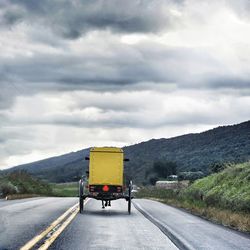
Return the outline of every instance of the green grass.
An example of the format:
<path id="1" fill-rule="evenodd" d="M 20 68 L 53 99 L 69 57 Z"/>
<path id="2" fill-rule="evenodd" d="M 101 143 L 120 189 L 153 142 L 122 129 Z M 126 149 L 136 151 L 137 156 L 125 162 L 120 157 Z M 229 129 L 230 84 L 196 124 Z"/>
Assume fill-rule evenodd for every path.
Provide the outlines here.
<path id="1" fill-rule="evenodd" d="M 226 169 L 219 173 L 214 174 L 198 180 L 185 189 L 179 190 L 173 190 L 161 189 L 153 187 L 147 188 L 142 188 L 137 194 L 137 198 L 148 198 L 155 199 L 164 203 L 187 209 L 191 212 L 222 224 L 227 225 L 240 230 L 250 232 L 250 162 L 234 165 L 229 165 Z"/>
<path id="2" fill-rule="evenodd" d="M 38 179 L 23 171 L 15 172 L 6 175 L 0 175 L 0 197 L 5 198 L 6 196 L 15 198 L 22 197 L 39 196 L 50 196 L 71 197 L 78 197 L 78 182 L 63 183 L 57 184 L 54 183 L 50 184 L 42 181 Z"/>
<path id="3" fill-rule="evenodd" d="M 78 195 L 78 182 L 71 182 L 69 183 L 63 183 L 55 184 L 51 184 L 52 187 L 52 191 L 53 195 L 63 197 L 77 197 Z"/>
<path id="4" fill-rule="evenodd" d="M 17 171 L 19 172 L 14 172 L 7 175 L 1 175 L 0 178 L 0 196 L 4 198 L 8 195 L 34 194 L 44 196 L 52 195 L 52 191 L 51 186 L 47 183 L 35 178 L 27 173 L 23 171 Z"/>
<path id="5" fill-rule="evenodd" d="M 239 211 L 246 212 L 250 213 L 250 162 L 246 162 L 248 163 L 238 164 L 233 166 L 231 165 L 221 172 L 196 181 L 181 194 L 185 199 L 189 199 L 193 202 L 200 199 L 206 206 L 212 206 L 227 209 L 234 211 Z"/>

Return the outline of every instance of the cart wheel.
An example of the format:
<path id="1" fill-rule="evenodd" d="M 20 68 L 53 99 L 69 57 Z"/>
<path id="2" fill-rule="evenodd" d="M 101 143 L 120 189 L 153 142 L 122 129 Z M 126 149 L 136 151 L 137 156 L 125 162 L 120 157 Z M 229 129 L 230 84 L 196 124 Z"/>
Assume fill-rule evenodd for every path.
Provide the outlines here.
<path id="1" fill-rule="evenodd" d="M 79 205 L 80 213 L 84 212 L 83 211 L 84 206 L 83 191 L 83 183 L 82 178 L 79 182 Z"/>
<path id="2" fill-rule="evenodd" d="M 80 196 L 79 201 L 80 214 L 81 213 L 83 213 L 84 203 L 83 197 L 82 199 Z"/>
<path id="3" fill-rule="evenodd" d="M 130 215 L 131 211 L 131 202 L 132 196 L 131 198 L 132 185 L 132 181 L 130 181 L 129 186 L 129 195 L 128 199 L 129 197 L 128 202 L 128 212 Z"/>

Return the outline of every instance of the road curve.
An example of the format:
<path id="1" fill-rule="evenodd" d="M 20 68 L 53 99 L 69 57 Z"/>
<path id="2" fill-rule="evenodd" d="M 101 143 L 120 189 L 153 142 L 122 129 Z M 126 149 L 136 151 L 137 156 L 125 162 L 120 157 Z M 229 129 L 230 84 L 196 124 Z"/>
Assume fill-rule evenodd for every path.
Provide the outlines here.
<path id="1" fill-rule="evenodd" d="M 62 214 L 70 207 L 75 204 L 79 200 L 76 198 L 61 198 L 50 197 L 46 198 L 34 198 L 18 200 L 14 200 L 10 201 L 0 200 L 0 250 L 5 249 L 18 249 L 22 246 L 28 241 L 38 234 L 46 228 L 56 219 Z"/>
<path id="2" fill-rule="evenodd" d="M 190 214 L 182 210 L 169 206 L 162 204 L 162 203 L 145 199 L 135 199 L 134 203 L 143 213 L 147 217 L 154 222 L 163 228 L 164 228 L 166 233 L 170 235 L 172 239 L 181 245 L 185 246 L 186 249 L 207 249 L 230 250 L 250 250 L 250 235 L 237 232 L 237 231 L 215 224 L 196 216 Z"/>

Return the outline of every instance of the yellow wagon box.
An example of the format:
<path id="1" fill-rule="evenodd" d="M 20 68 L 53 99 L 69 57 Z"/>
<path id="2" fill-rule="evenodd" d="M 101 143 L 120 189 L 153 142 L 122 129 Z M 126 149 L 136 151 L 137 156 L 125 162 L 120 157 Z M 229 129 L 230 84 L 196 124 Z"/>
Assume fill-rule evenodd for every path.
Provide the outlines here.
<path id="1" fill-rule="evenodd" d="M 119 148 L 109 147 L 95 147 L 90 150 L 89 165 L 89 185 L 112 185 L 123 186 L 123 163 L 124 157 L 123 150 Z"/>
<path id="2" fill-rule="evenodd" d="M 132 188 L 132 181 L 129 182 L 128 190 L 124 184 L 124 161 L 128 161 L 128 159 L 125 159 L 123 150 L 121 148 L 113 147 L 92 147 L 90 151 L 89 157 L 84 158 L 89 161 L 89 168 L 87 172 L 87 182 L 82 178 L 79 182 L 79 200 L 80 212 L 83 213 L 84 199 L 87 198 L 92 198 L 102 201 L 102 208 L 105 208 L 107 206 L 111 206 L 111 201 L 123 198 L 128 202 L 128 211 L 130 214 L 131 208 L 131 199 L 133 198 L 131 194 Z"/>

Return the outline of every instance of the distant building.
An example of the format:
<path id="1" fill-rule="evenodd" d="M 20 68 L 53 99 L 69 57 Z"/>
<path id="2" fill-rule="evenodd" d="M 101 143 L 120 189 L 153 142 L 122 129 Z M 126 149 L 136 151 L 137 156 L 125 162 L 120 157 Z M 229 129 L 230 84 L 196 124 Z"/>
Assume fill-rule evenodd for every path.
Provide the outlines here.
<path id="1" fill-rule="evenodd" d="M 177 180 L 173 181 L 157 181 L 155 185 L 156 187 L 170 189 L 175 189 L 179 188 L 179 185 Z"/>
<path id="2" fill-rule="evenodd" d="M 155 185 L 155 186 L 159 188 L 172 189 L 178 189 L 185 188 L 189 185 L 189 181 L 181 181 L 175 180 L 171 181 L 167 180 L 163 180 L 161 181 L 157 181 Z"/>

